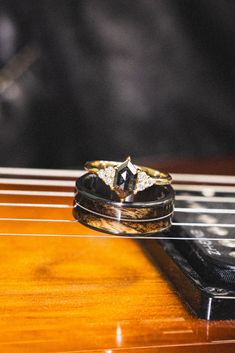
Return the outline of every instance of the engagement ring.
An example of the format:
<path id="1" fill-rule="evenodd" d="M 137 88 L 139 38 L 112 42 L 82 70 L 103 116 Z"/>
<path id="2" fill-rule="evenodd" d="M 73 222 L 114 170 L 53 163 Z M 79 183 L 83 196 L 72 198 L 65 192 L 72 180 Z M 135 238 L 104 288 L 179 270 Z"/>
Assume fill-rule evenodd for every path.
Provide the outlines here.
<path id="1" fill-rule="evenodd" d="M 124 162 L 104 161 L 93 161 L 85 163 L 85 168 L 88 172 L 96 174 L 105 184 L 109 186 L 111 190 L 115 192 L 122 201 L 127 197 L 134 194 L 134 195 L 141 191 L 154 185 L 160 185 L 162 186 L 171 184 L 172 179 L 170 175 L 148 167 L 140 166 L 133 164 L 129 156 Z"/>

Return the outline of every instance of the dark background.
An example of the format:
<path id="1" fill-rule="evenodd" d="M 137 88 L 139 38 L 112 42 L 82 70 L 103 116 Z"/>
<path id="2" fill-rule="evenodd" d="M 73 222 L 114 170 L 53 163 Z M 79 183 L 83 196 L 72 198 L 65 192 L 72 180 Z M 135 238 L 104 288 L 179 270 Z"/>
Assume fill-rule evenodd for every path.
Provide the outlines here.
<path id="1" fill-rule="evenodd" d="M 138 159 L 146 158 L 162 161 L 208 158 L 222 158 L 235 155 L 235 118 L 235 0 L 187 0 L 98 0 L 14 1 L 8 0 L 0 3 L 0 166 L 15 166 L 52 168 L 61 167 L 80 167 L 86 160 L 99 159 L 123 160 L 129 154 Z"/>

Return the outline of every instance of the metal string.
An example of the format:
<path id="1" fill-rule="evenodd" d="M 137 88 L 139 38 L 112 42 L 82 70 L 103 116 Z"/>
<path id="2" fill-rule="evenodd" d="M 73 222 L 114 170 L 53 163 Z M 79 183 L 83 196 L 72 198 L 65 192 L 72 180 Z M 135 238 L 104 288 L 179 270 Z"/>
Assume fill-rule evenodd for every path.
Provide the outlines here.
<path id="1" fill-rule="evenodd" d="M 191 208 L 175 207 L 174 212 L 175 213 L 192 213 L 219 214 L 235 214 L 235 209 L 225 209 L 205 208 L 197 208 L 193 207 Z M 32 203 L 0 203 L 0 207 L 18 207 L 47 208 L 71 209 L 75 208 L 73 207 L 75 206 L 64 204 L 52 204 Z"/>
<path id="2" fill-rule="evenodd" d="M 134 239 L 136 240 L 141 239 L 148 240 L 152 239 L 161 240 L 172 240 L 195 241 L 219 241 L 224 240 L 227 238 L 218 237 L 214 238 L 216 237 L 207 238 L 203 237 L 202 239 L 195 238 L 181 237 L 167 236 L 159 235 L 149 236 L 151 235 L 146 236 L 142 235 L 134 235 L 136 234 L 130 235 L 110 234 L 101 232 L 100 235 L 97 231 L 97 234 L 73 234 L 39 233 L 0 233 L 0 236 L 11 236 L 34 237 L 54 237 L 58 238 L 62 237 L 71 238 L 86 238 L 119 239 Z M 235 241 L 235 238 L 229 238 L 229 241 Z M 161 234 L 163 233 L 158 233 Z"/>
<path id="3" fill-rule="evenodd" d="M 62 187 L 73 188 L 75 185 L 75 178 L 72 180 L 45 179 L 38 179 L 32 178 L 34 179 L 16 178 L 4 178 L 0 177 L 0 184 L 13 185 L 22 185 L 45 186 Z M 188 191 L 199 191 L 203 193 L 205 192 L 211 191 L 212 188 L 214 192 L 224 192 L 226 193 L 235 192 L 235 186 L 230 186 L 213 184 L 209 185 L 209 181 L 204 180 L 204 185 L 181 184 L 177 184 L 175 179 L 173 183 L 175 190 Z"/>
<path id="4" fill-rule="evenodd" d="M 65 177 L 76 179 L 75 178 L 79 177 L 85 173 L 81 170 L 69 170 L 45 169 L 11 168 L 6 168 L 2 167 L 0 170 L 0 175 L 14 175 L 21 176 L 52 177 L 66 178 Z M 175 182 L 185 182 L 183 181 L 189 182 L 204 183 L 227 184 L 235 184 L 235 176 L 219 175 L 194 174 L 171 173 L 172 177 Z"/>
<path id="5" fill-rule="evenodd" d="M 13 195 L 32 196 L 36 196 L 57 197 L 61 197 L 70 198 L 74 197 L 74 192 L 54 191 L 46 191 L 24 190 L 12 190 L 6 189 L 8 190 L 0 190 L 0 195 Z M 235 197 L 211 196 L 212 197 L 205 196 L 183 195 L 176 195 L 175 199 L 179 201 L 189 201 L 217 203 L 219 202 L 228 203 L 235 203 Z"/>

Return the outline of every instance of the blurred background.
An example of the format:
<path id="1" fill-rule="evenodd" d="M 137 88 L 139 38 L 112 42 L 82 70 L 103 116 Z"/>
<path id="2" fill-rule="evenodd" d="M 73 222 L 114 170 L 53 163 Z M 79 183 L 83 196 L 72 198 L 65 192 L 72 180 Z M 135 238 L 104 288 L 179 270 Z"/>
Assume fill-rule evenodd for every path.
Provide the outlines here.
<path id="1" fill-rule="evenodd" d="M 230 158 L 232 164 L 235 150 L 235 1 L 231 0 L 71 0 L 18 1 L 2 0 L 0 4 L 0 166 L 59 168 L 79 168 L 86 160 L 99 159 L 123 160 L 129 153 L 138 160 L 159 161 L 170 165 L 171 161 L 187 161 L 210 160 Z"/>

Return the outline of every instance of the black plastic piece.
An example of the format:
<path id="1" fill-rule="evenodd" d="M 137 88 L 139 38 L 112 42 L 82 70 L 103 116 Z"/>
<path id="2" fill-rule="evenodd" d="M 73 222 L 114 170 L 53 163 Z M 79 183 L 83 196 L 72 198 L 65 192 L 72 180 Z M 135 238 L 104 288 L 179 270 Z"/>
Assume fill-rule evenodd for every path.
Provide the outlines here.
<path id="1" fill-rule="evenodd" d="M 144 250 L 150 256 L 152 260 L 162 271 L 165 275 L 172 283 L 183 300 L 183 302 L 189 309 L 193 313 L 202 319 L 209 320 L 220 320 L 235 319 L 235 290 L 222 285 L 218 282 L 213 284 L 211 283 L 197 271 L 197 262 L 193 268 L 193 261 L 189 262 L 189 261 L 180 250 L 179 243 L 180 241 L 182 245 L 186 242 L 182 240 L 173 240 L 167 239 L 165 240 L 149 239 L 139 241 Z M 172 228 L 166 235 L 173 232 L 175 236 L 179 231 L 176 229 Z"/>

